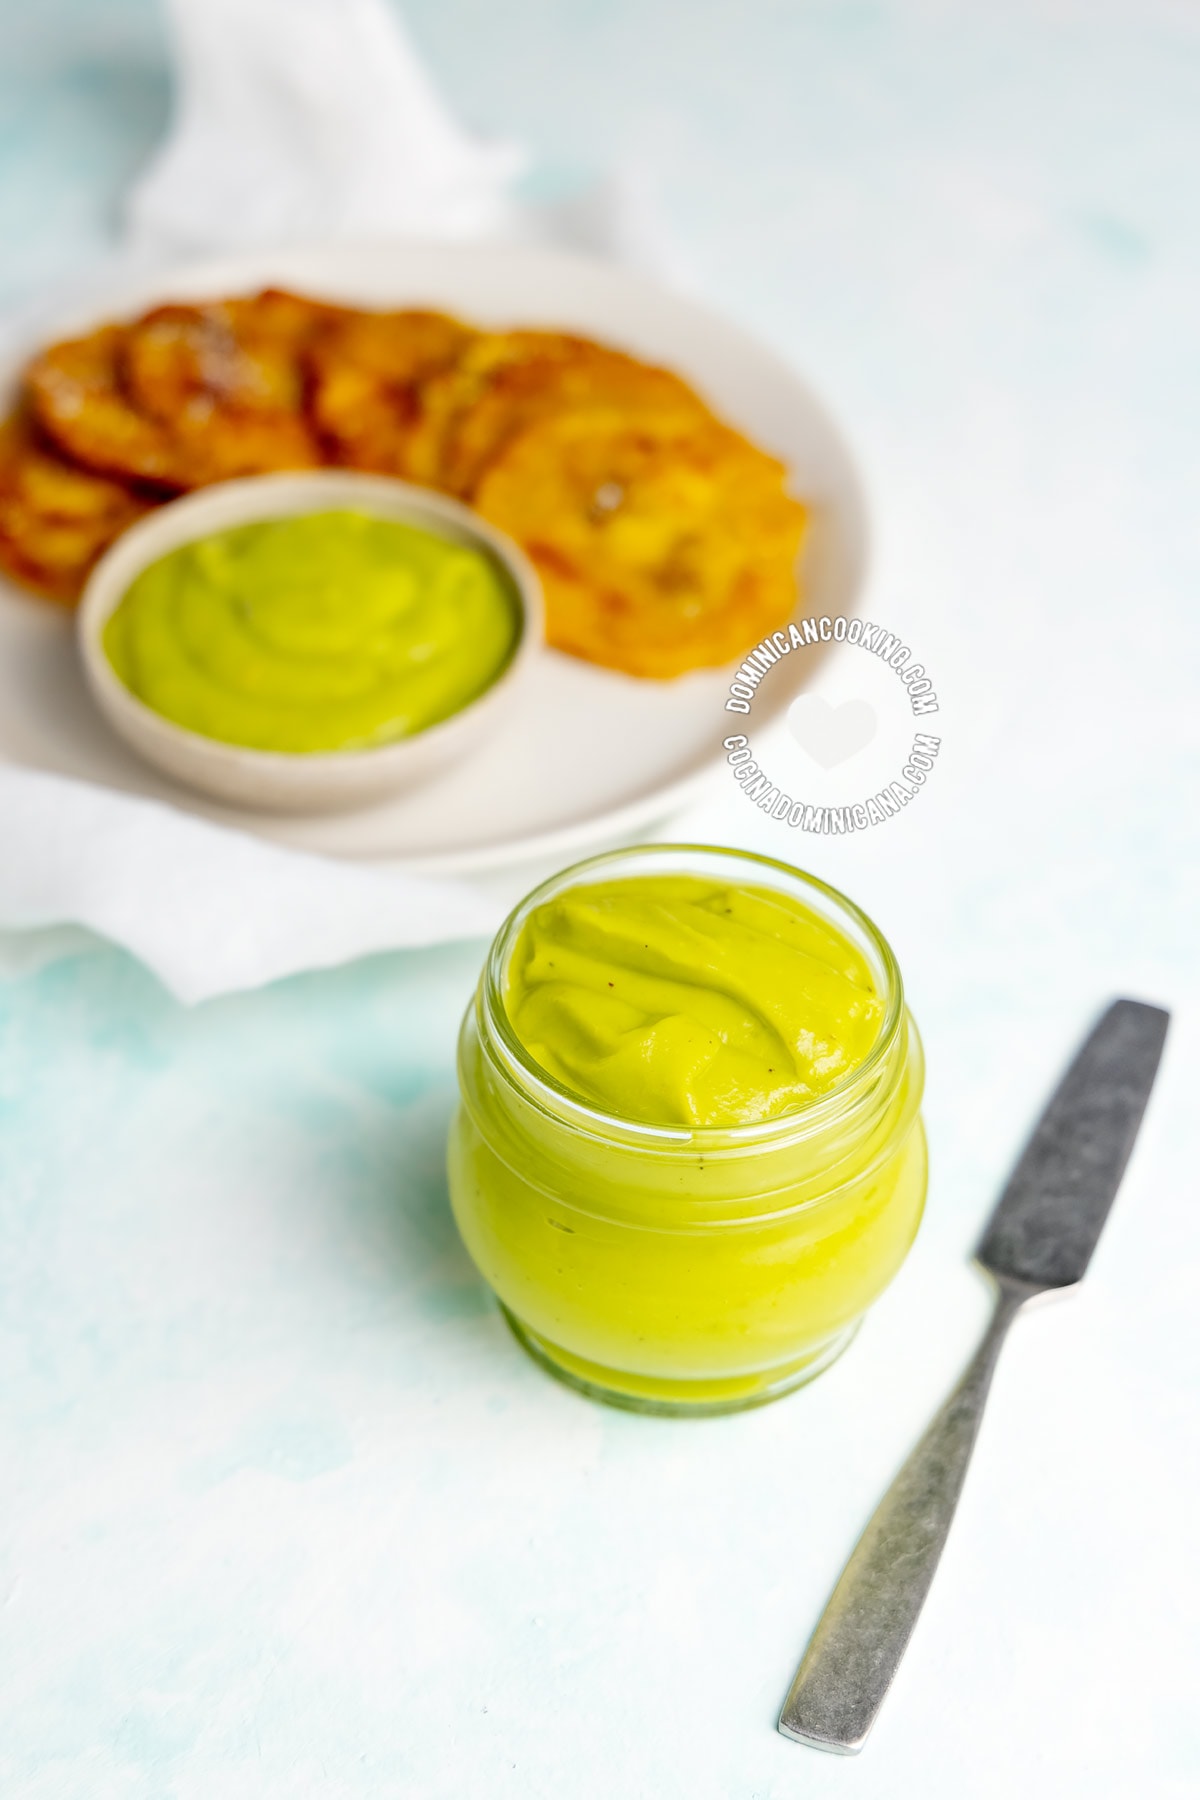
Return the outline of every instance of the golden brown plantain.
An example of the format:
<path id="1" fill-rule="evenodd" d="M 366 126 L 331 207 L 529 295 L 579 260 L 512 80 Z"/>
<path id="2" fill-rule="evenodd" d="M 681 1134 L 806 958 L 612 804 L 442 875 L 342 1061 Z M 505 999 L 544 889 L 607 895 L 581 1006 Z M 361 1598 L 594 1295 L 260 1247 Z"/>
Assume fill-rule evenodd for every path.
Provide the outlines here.
<path id="1" fill-rule="evenodd" d="M 495 365 L 474 402 L 460 413 L 443 451 L 441 472 L 444 485 L 465 499 L 472 496 L 490 463 L 510 440 L 536 421 L 554 413 L 585 408 L 635 412 L 672 411 L 706 417 L 708 408 L 679 375 L 599 345 L 589 345 L 564 354 L 534 353 Z"/>
<path id="2" fill-rule="evenodd" d="M 563 362 L 591 354 L 596 346 L 583 337 L 558 331 L 523 329 L 476 334 L 452 364 L 421 385 L 418 412 L 409 446 L 409 465 L 414 479 L 455 492 L 450 479 L 457 434 L 502 371 L 528 361 Z"/>
<path id="3" fill-rule="evenodd" d="M 402 477 L 410 476 L 409 446 L 420 415 L 422 386 L 457 359 L 475 334 L 451 316 L 433 311 L 410 310 L 349 315 L 322 333 L 311 349 L 312 409 L 316 425 L 335 460 L 350 467 Z"/>
<path id="4" fill-rule="evenodd" d="M 30 404 L 41 426 L 69 457 L 98 471 L 178 492 L 235 476 L 319 465 L 320 449 L 304 409 L 304 358 L 307 344 L 336 309 L 271 290 L 240 300 L 157 307 L 130 325 L 109 325 L 83 338 L 53 344 L 32 362 L 26 378 Z"/>
<path id="5" fill-rule="evenodd" d="M 522 543 L 541 573 L 546 592 L 548 641 L 564 651 L 634 675 L 668 679 L 693 668 L 724 665 L 791 616 L 797 600 L 797 558 L 805 523 L 805 509 L 785 492 L 783 467 L 728 427 L 685 411 L 637 414 L 596 408 L 550 415 L 512 440 L 482 477 L 474 500 L 481 514 Z"/>
<path id="6" fill-rule="evenodd" d="M 70 464 L 45 442 L 27 417 L 19 414 L 0 425 L 0 567 L 17 581 L 44 596 L 67 603 L 75 601 L 93 564 L 119 533 L 149 510 L 150 502 L 121 483 Z"/>

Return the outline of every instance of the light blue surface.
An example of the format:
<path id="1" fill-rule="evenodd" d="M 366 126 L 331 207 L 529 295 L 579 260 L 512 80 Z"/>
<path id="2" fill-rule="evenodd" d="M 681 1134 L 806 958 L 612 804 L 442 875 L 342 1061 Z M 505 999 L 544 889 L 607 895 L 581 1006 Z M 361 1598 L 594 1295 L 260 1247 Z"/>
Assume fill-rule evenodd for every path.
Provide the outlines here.
<path id="1" fill-rule="evenodd" d="M 1197 1233 L 1198 576 L 1194 521 L 1200 32 L 1193 9 L 1173 4 L 585 4 L 426 2 L 408 12 L 444 83 L 479 124 L 532 142 L 553 182 L 625 155 L 656 183 L 673 248 L 699 288 L 786 347 L 829 393 L 860 449 L 873 494 L 879 548 L 869 610 L 921 648 L 950 698 L 939 783 L 893 827 L 813 849 L 808 861 L 873 911 L 896 944 L 930 1055 L 931 1208 L 915 1255 L 845 1361 L 807 1393 L 742 1419 L 676 1425 L 607 1414 L 557 1389 L 511 1345 L 456 1243 L 439 1172 L 455 1031 L 479 949 L 385 958 L 185 1012 L 115 951 L 79 955 L 0 986 L 0 1344 L 5 1476 L 0 1791 L 32 1800 L 260 1800 L 267 1795 L 529 1800 L 863 1800 L 1181 1800 L 1200 1784 L 1194 1574 Z M 1178 1008 L 1167 1064 L 1142 1144 L 1083 1295 L 1017 1326 L 941 1578 L 876 1736 L 861 1760 L 837 1764 L 785 1743 L 771 1728 L 794 1661 L 862 1521 L 971 1342 L 985 1299 L 963 1260 L 1019 1134 L 1090 1012 L 1122 990 Z M 164 117 L 161 47 L 149 4 L 8 0 L 0 17 L 0 281 L 14 299 L 84 264 L 104 243 L 120 189 Z M 680 828 L 785 852 L 787 844 L 733 793 L 720 793 Z"/>

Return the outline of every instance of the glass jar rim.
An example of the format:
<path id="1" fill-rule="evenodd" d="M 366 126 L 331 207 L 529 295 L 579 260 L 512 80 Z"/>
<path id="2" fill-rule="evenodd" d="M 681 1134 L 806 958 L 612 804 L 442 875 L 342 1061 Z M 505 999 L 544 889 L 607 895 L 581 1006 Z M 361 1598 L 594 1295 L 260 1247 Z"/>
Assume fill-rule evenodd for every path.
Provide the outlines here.
<path id="1" fill-rule="evenodd" d="M 793 864 L 752 851 L 727 846 L 690 843 L 650 843 L 622 847 L 578 861 L 540 883 L 514 907 L 497 932 L 486 958 L 479 993 L 488 1020 L 506 1055 L 503 1062 L 496 1061 L 511 1082 L 519 1075 L 522 1097 L 554 1118 L 569 1117 L 576 1129 L 607 1142 L 616 1137 L 645 1146 L 671 1144 L 699 1148 L 708 1154 L 823 1129 L 873 1086 L 877 1074 L 893 1048 L 906 1015 L 902 975 L 890 944 L 867 914 L 837 888 Z M 596 1107 L 557 1079 L 535 1060 L 515 1031 L 504 1002 L 504 974 L 520 930 L 533 909 L 556 895 L 624 862 L 663 857 L 718 858 L 785 875 L 789 881 L 819 894 L 850 920 L 868 941 L 886 977 L 885 1010 L 880 1029 L 865 1058 L 822 1094 L 765 1120 L 717 1126 L 685 1126 L 637 1120 Z"/>

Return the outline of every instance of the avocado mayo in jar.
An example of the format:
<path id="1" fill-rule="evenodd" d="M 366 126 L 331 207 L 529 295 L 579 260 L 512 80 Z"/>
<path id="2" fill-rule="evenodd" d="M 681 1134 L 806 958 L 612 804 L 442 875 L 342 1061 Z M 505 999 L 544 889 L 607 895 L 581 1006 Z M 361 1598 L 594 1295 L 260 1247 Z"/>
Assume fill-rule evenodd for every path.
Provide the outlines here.
<path id="1" fill-rule="evenodd" d="M 343 509 L 235 526 L 182 545 L 140 572 L 103 629 L 104 652 L 122 682 L 141 702 L 179 726 L 235 746 L 295 754 L 352 751 L 409 737 L 461 710 L 498 679 L 516 650 L 521 628 L 520 602 L 504 569 L 484 551 L 395 520 Z"/>
<path id="2" fill-rule="evenodd" d="M 869 920 L 837 891 L 783 863 L 728 849 L 648 846 L 593 859 L 556 877 L 529 896 L 500 930 L 462 1029 L 459 1057 L 461 1101 L 449 1148 L 451 1199 L 464 1242 L 524 1345 L 561 1377 L 596 1396 L 647 1411 L 714 1412 L 759 1403 L 811 1379 L 834 1359 L 902 1262 L 920 1221 L 926 1189 L 922 1054 L 892 951 Z"/>

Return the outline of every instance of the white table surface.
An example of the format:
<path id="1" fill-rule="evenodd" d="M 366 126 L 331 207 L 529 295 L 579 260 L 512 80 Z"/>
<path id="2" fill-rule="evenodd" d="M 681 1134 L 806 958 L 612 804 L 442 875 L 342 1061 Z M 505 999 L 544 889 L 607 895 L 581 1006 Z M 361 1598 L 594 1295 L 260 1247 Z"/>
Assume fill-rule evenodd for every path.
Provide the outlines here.
<path id="1" fill-rule="evenodd" d="M 878 549 L 867 610 L 921 648 L 947 697 L 945 762 L 925 797 L 892 826 L 808 849 L 807 862 L 874 912 L 898 950 L 929 1053 L 930 1203 L 915 1253 L 843 1362 L 811 1389 L 757 1413 L 707 1423 L 647 1421 L 591 1406 L 545 1378 L 510 1341 L 455 1239 L 440 1172 L 455 1029 L 480 949 L 383 958 L 185 1011 L 127 958 L 103 948 L 59 958 L 0 984 L 1 1793 L 31 1800 L 258 1800 L 310 1796 L 428 1800 L 1182 1800 L 1200 1790 L 1195 1519 L 1200 1201 L 1196 1186 L 1199 589 L 1194 487 L 1198 393 L 1200 17 L 1169 0 L 750 4 L 424 1 L 409 14 L 442 79 L 473 117 L 535 144 L 552 179 L 622 156 L 654 178 L 675 256 L 694 286 L 791 352 L 826 390 L 858 447 L 872 492 Z M 772 1726 L 795 1661 L 859 1528 L 972 1345 L 988 1304 L 967 1253 L 1023 1130 L 1090 1014 L 1118 992 L 1177 1010 L 1163 1075 L 1114 1216 L 1081 1292 L 1016 1324 L 943 1568 L 868 1751 L 846 1763 L 785 1743 Z M 0 12 L 0 214 L 6 295 L 26 296 L 103 248 L 116 195 L 162 117 L 161 46 L 147 0 L 5 0 Z M 723 788 L 677 829 L 778 851 L 780 831 Z"/>

